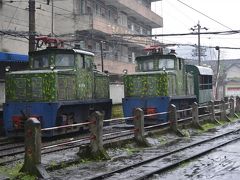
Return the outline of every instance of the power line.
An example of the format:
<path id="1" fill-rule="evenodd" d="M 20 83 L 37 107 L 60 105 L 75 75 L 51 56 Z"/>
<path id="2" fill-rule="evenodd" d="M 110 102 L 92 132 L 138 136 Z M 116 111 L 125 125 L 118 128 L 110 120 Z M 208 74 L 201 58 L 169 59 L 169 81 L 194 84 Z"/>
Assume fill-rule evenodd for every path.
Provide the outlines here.
<path id="1" fill-rule="evenodd" d="M 191 32 L 193 33 L 179 33 L 163 34 L 156 34 L 152 35 L 140 34 L 112 34 L 112 36 L 120 36 L 124 37 L 122 36 L 137 37 L 150 37 L 167 36 L 187 36 L 198 35 L 198 33 L 197 33 Z M 230 31 L 222 31 L 206 32 L 200 32 L 200 34 L 205 35 L 210 35 L 208 34 L 215 35 L 229 35 L 236 34 L 240 33 L 240 30 L 232 30 Z"/>
<path id="2" fill-rule="evenodd" d="M 177 1 L 186 6 L 193 10 L 206 17 L 217 23 L 226 28 L 233 31 L 234 30 L 229 27 L 214 19 L 203 13 L 196 9 L 185 3 L 180 0 L 177 0 Z"/>

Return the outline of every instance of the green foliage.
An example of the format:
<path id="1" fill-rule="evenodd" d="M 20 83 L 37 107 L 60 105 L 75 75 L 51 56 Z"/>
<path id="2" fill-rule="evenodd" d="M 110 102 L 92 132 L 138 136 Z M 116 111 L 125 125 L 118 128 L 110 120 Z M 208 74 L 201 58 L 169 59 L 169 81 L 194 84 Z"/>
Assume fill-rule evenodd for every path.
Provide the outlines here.
<path id="1" fill-rule="evenodd" d="M 10 178 L 11 179 L 27 180 L 34 180 L 38 179 L 34 176 L 30 175 L 20 172 L 19 172 L 22 167 L 22 163 L 20 163 L 16 164 L 14 167 L 8 168 L 10 167 L 0 167 L 0 174 L 4 175 Z"/>
<path id="2" fill-rule="evenodd" d="M 190 138 L 190 134 L 188 130 L 186 129 L 182 129 L 181 132 L 183 133 L 184 137 L 189 138 Z"/>
<path id="3" fill-rule="evenodd" d="M 167 142 L 168 142 L 166 138 L 162 137 L 159 137 L 158 140 L 159 141 L 161 145 L 167 144 Z"/>
<path id="4" fill-rule="evenodd" d="M 210 123 L 206 123 L 201 126 L 205 129 L 203 130 L 206 131 L 210 129 L 212 129 L 216 127 L 216 124 Z"/>
<path id="5" fill-rule="evenodd" d="M 168 80 L 167 73 L 154 73 L 156 74 L 150 73 L 143 73 L 145 74 L 140 73 L 142 74 L 126 75 L 125 75 L 123 79 L 124 80 L 125 94 L 126 92 L 125 96 L 129 96 L 131 97 L 135 96 L 140 97 L 146 97 L 161 96 L 167 96 L 168 94 Z"/>

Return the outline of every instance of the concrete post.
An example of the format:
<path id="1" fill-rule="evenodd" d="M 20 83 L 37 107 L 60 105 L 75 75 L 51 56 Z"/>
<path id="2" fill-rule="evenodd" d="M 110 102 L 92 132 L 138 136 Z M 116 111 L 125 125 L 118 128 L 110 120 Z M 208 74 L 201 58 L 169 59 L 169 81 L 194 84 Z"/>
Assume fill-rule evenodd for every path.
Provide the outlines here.
<path id="1" fill-rule="evenodd" d="M 193 125 L 197 128 L 203 129 L 203 128 L 199 123 L 199 112 L 198 105 L 195 101 L 192 105 L 192 111 Z"/>
<path id="2" fill-rule="evenodd" d="M 172 103 L 169 107 L 169 114 L 168 119 L 169 117 L 170 128 L 179 135 L 182 136 L 184 136 L 184 134 L 180 131 L 178 127 L 177 116 L 177 110 L 175 105 L 173 104 Z"/>
<path id="3" fill-rule="evenodd" d="M 90 147 L 91 151 L 90 156 L 98 158 L 98 157 L 102 159 L 109 159 L 109 157 L 105 150 L 104 151 L 103 144 L 103 114 L 98 111 L 97 111 L 92 114 L 91 114 L 90 118 L 90 122 L 92 122 L 89 126 L 91 134 Z"/>
<path id="4" fill-rule="evenodd" d="M 221 120 L 226 120 L 227 119 L 226 114 L 226 108 L 225 101 L 223 100 L 221 100 L 221 111 L 220 116 Z"/>
<path id="5" fill-rule="evenodd" d="M 235 111 L 234 99 L 231 97 L 229 101 L 230 105 L 230 117 L 234 117 Z"/>
<path id="6" fill-rule="evenodd" d="M 210 117 L 210 121 L 214 123 L 215 121 L 215 116 L 214 105 L 214 101 L 210 100 L 212 101 L 209 101 L 209 109 Z"/>
<path id="7" fill-rule="evenodd" d="M 236 106 L 235 111 L 236 113 L 240 113 L 240 97 L 238 96 L 236 96 Z"/>
<path id="8" fill-rule="evenodd" d="M 20 171 L 29 174 L 34 175 L 40 178 L 49 178 L 49 176 L 48 174 L 41 164 L 41 125 L 39 121 L 35 118 L 29 118 L 25 123 L 25 155 L 24 164 Z"/>
<path id="9" fill-rule="evenodd" d="M 138 144 L 142 146 L 147 146 L 149 145 L 144 136 L 145 132 L 144 134 L 144 113 L 142 109 L 138 108 L 137 107 L 134 111 L 134 120 L 133 120 L 135 132 L 134 130 L 134 137 Z"/>
<path id="10" fill-rule="evenodd" d="M 238 95 L 236 98 L 236 105 L 235 112 L 238 113 L 240 112 L 240 97 Z"/>
<path id="11" fill-rule="evenodd" d="M 225 109 L 228 109 L 228 105 L 229 99 L 228 97 L 224 97 L 225 105 L 226 106 Z"/>

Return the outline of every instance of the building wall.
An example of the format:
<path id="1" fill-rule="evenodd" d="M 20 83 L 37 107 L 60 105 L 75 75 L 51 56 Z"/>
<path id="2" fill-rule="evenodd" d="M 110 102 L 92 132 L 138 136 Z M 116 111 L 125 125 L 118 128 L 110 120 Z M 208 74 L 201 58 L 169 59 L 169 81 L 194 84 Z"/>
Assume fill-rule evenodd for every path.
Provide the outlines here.
<path id="1" fill-rule="evenodd" d="M 227 96 L 240 96 L 240 73 L 239 75 L 240 69 L 240 64 L 235 64 L 231 66 L 226 70 L 225 74 L 226 73 L 225 83 L 224 88 L 224 95 Z"/>
<path id="2" fill-rule="evenodd" d="M 111 84 L 110 87 L 110 97 L 112 100 L 113 104 L 120 104 L 122 103 L 122 99 L 124 96 L 124 88 L 123 84 Z"/>
<path id="3" fill-rule="evenodd" d="M 122 0 L 65 0 L 63 1 L 54 1 L 54 8 L 53 25 L 51 19 L 52 6 L 46 4 L 46 1 L 36 1 L 35 9 L 36 23 L 36 32 L 40 35 L 50 35 L 52 24 L 54 34 L 67 41 L 66 43 L 69 47 L 73 47 L 75 43 L 80 44 L 81 48 L 94 52 L 96 54 L 97 62 L 101 61 L 101 55 L 99 43 L 104 40 L 103 50 L 103 54 L 106 66 L 105 69 L 112 73 L 121 73 L 123 68 L 131 72 L 135 69 L 133 64 L 135 56 L 142 55 L 144 46 L 153 44 L 151 37 L 138 37 L 120 36 L 114 34 L 137 34 L 150 35 L 152 27 L 162 27 L 162 18 L 151 11 L 150 6 L 151 1 L 145 0 L 132 0 L 130 1 Z M 0 35 L 0 51 L 6 51 L 27 54 L 28 52 L 28 1 L 4 1 L 0 8 L 0 16 L 1 30 L 12 35 Z"/>

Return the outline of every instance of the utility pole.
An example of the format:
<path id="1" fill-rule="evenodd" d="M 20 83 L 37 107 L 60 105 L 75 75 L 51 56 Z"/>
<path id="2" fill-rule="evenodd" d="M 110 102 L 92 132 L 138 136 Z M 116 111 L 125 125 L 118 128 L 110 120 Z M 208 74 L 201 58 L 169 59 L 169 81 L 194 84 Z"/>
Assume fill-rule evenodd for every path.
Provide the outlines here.
<path id="1" fill-rule="evenodd" d="M 104 71 L 104 67 L 103 58 L 103 49 L 102 44 L 105 42 L 101 41 L 100 40 L 100 45 L 101 57 L 101 61 L 102 73 Z"/>
<path id="2" fill-rule="evenodd" d="M 215 91 L 216 89 L 215 94 L 215 98 L 217 101 L 218 97 L 218 85 L 220 70 L 220 48 L 221 47 L 217 46 L 214 48 L 218 51 L 218 55 L 217 68 L 217 72 L 215 86 Z"/>
<path id="3" fill-rule="evenodd" d="M 51 36 L 54 36 L 54 27 L 53 29 L 54 25 L 54 4 L 53 0 L 51 0 L 51 32 Z M 50 4 L 50 0 L 47 0 L 47 5 L 49 5 Z"/>
<path id="4" fill-rule="evenodd" d="M 51 3 L 52 7 L 52 11 L 51 24 L 51 36 L 54 36 L 54 29 L 53 31 L 54 23 L 54 16 L 53 18 L 54 14 L 54 5 L 53 0 L 52 1 L 52 5 Z"/>
<path id="5" fill-rule="evenodd" d="M 190 29 L 193 31 L 197 30 L 198 38 L 198 64 L 200 67 L 201 63 L 201 49 L 200 36 L 201 32 L 200 34 L 201 29 L 209 30 L 205 27 L 202 28 L 200 25 L 200 22 L 198 22 L 198 24 L 192 28 Z"/>
<path id="6" fill-rule="evenodd" d="M 29 0 L 29 52 L 31 52 L 35 50 L 35 0 Z"/>

